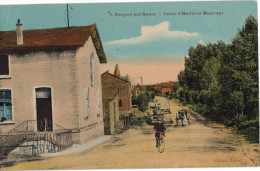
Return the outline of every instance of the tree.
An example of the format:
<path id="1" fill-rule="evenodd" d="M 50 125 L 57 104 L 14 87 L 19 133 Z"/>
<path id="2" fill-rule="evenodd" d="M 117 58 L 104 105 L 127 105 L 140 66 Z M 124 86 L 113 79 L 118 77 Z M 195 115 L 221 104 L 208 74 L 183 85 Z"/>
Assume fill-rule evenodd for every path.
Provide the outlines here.
<path id="1" fill-rule="evenodd" d="M 138 98 L 132 93 L 131 101 L 132 99 L 132 105 L 138 105 Z"/>
<path id="2" fill-rule="evenodd" d="M 145 91 L 145 95 L 148 101 L 148 102 L 152 100 L 151 96 L 148 91 Z"/>
<path id="3" fill-rule="evenodd" d="M 176 85 L 176 92 L 175 97 L 185 104 L 190 104 L 195 111 L 208 116 L 213 119 L 224 123 L 229 126 L 235 126 L 239 129 L 244 131 L 244 134 L 248 135 L 252 130 L 259 131 L 259 89 L 258 66 L 258 38 L 257 21 L 254 17 L 249 16 L 242 27 L 236 35 L 231 44 L 226 44 L 221 41 L 213 44 L 203 45 L 198 45 L 189 49 L 189 57 L 185 57 L 185 69 L 178 74 L 178 82 Z M 253 134 L 252 137 L 255 141 L 259 142 L 259 134 Z"/>
<path id="4" fill-rule="evenodd" d="M 143 112 L 147 110 L 148 106 L 148 100 L 146 95 L 142 93 L 138 96 L 137 102 L 138 100 L 138 109 Z"/>
<path id="5" fill-rule="evenodd" d="M 258 38 L 257 21 L 253 16 L 249 16 L 246 20 L 241 30 L 237 34 L 233 40 L 231 46 L 232 51 L 234 52 L 232 56 L 232 61 L 224 64 L 231 68 L 232 75 L 231 80 L 234 85 L 233 90 L 228 93 L 230 93 L 229 97 L 231 98 L 239 94 L 239 97 L 243 98 L 244 104 L 241 104 L 240 109 L 244 109 L 240 112 L 242 112 L 250 119 L 254 119 L 258 116 L 259 106 L 259 101 L 258 96 L 259 92 L 258 85 Z M 237 105 L 236 103 L 232 105 Z"/>

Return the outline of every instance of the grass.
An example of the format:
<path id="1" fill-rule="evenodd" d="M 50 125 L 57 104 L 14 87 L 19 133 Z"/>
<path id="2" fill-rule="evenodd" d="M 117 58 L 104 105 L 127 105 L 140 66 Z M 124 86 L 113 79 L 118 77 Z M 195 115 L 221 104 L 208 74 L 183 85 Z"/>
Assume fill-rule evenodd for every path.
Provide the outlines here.
<path id="1" fill-rule="evenodd" d="M 221 120 L 223 117 L 224 116 L 217 118 L 219 117 L 214 118 L 210 117 L 209 119 L 218 123 L 224 124 L 225 126 L 235 128 L 237 131 L 237 133 L 244 135 L 245 139 L 250 143 L 259 143 L 259 119 L 253 120 L 248 120 L 250 121 L 245 120 L 245 118 L 238 116 L 237 118 Z M 190 109 L 204 116 L 207 114 L 207 109 L 204 108 L 203 105 L 199 105 L 183 104 L 182 102 L 182 105 L 184 105 Z"/>
<path id="2" fill-rule="evenodd" d="M 245 139 L 251 143 L 259 143 L 259 120 L 251 120 L 249 121 L 248 121 L 241 123 L 239 127 L 238 128 L 238 133 L 245 135 Z"/>

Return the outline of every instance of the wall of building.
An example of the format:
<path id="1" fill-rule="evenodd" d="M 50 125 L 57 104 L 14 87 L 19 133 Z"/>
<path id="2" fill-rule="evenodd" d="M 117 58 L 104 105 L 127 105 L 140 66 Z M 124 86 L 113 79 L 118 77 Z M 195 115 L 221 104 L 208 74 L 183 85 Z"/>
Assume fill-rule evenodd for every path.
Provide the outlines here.
<path id="1" fill-rule="evenodd" d="M 115 98 L 111 100 L 107 100 L 103 102 L 104 114 L 104 130 L 106 135 L 108 135 L 112 134 L 112 135 L 116 133 L 116 126 L 120 126 L 122 125 L 118 125 L 119 120 L 118 103 L 118 96 L 115 97 Z"/>
<path id="2" fill-rule="evenodd" d="M 122 99 L 122 107 L 119 107 L 119 111 L 122 112 L 131 112 L 132 107 L 131 106 L 131 89 L 130 84 L 120 84 L 119 89 L 119 94 L 118 98 L 121 99 Z"/>
<path id="3" fill-rule="evenodd" d="M 165 87 L 161 88 L 160 94 L 161 93 L 162 94 L 166 94 L 166 93 L 170 94 L 174 91 L 173 90 L 172 88 Z"/>
<path id="4" fill-rule="evenodd" d="M 80 139 L 80 143 L 84 143 L 88 140 L 101 135 L 104 135 L 103 110 L 102 99 L 101 78 L 101 74 L 99 68 L 100 64 L 99 59 L 92 41 L 92 37 L 89 37 L 84 46 L 78 50 L 76 56 L 78 73 L 77 78 L 78 76 L 78 111 L 79 127 Z M 84 88 L 88 88 L 89 98 L 89 114 L 88 119 L 84 117 L 85 108 L 84 99 Z M 90 72 L 90 57 L 92 53 L 94 56 L 94 83 L 91 87 Z M 99 113 L 98 115 L 97 103 L 99 103 Z M 99 93 L 96 92 L 99 91 Z"/>
<path id="5" fill-rule="evenodd" d="M 36 101 L 35 88 L 43 87 L 47 87 L 51 88 L 52 94 L 52 106 L 53 122 L 60 125 L 65 128 L 76 130 L 78 129 L 78 98 L 77 93 L 78 89 L 77 74 L 77 67 L 75 57 L 75 51 L 64 51 L 60 52 L 41 52 L 19 55 L 15 54 L 11 54 L 9 59 L 10 67 L 10 77 L 6 79 L 0 78 L 0 89 L 12 89 L 12 113 L 13 121 L 9 122 L 0 123 L 1 133 L 4 133 L 10 130 L 26 120 L 37 120 L 36 111 Z M 77 137 L 73 137 L 74 141 L 78 141 Z"/>
<path id="6" fill-rule="evenodd" d="M 104 117 L 103 115 L 104 123 L 104 134 L 106 135 L 110 135 L 110 124 L 111 126 L 110 120 L 110 116 L 109 118 L 110 114 L 109 116 L 110 110 L 110 101 L 112 100 L 106 100 L 104 101 L 103 102 L 103 111 Z M 112 125 L 113 127 L 113 124 Z"/>
<path id="7" fill-rule="evenodd" d="M 104 93 L 103 96 L 107 97 L 110 95 L 114 96 L 118 94 L 118 99 L 120 100 L 121 98 L 122 102 L 122 107 L 119 107 L 119 112 L 122 113 L 131 113 L 132 106 L 131 105 L 131 88 L 130 83 L 115 77 L 114 76 L 109 74 L 110 73 L 106 73 L 102 74 L 102 93 Z"/>

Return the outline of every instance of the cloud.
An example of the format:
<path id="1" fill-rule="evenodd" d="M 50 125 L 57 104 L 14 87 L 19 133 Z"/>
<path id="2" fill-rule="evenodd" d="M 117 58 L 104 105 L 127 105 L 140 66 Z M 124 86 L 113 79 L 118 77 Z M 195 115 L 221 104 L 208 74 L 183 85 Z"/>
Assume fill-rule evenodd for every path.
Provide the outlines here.
<path id="1" fill-rule="evenodd" d="M 116 40 L 105 43 L 105 45 L 126 44 L 137 44 L 151 41 L 160 39 L 169 38 L 186 38 L 191 37 L 198 36 L 198 34 L 197 32 L 191 33 L 184 31 L 170 31 L 169 28 L 169 22 L 166 22 L 166 21 L 157 25 L 151 26 L 142 26 L 141 29 L 141 34 L 140 36 L 126 39 Z"/>

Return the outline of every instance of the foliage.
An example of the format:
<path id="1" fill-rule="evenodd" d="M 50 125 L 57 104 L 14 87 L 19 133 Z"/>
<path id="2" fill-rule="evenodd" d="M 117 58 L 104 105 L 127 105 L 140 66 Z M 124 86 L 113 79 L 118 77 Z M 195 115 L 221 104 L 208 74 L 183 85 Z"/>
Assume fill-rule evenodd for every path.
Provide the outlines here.
<path id="1" fill-rule="evenodd" d="M 145 116 L 143 117 L 136 118 L 131 121 L 131 125 L 143 126 L 141 125 L 146 122 L 149 118 Z"/>
<path id="2" fill-rule="evenodd" d="M 148 85 L 147 87 L 147 91 L 154 91 L 154 86 L 152 85 Z"/>
<path id="3" fill-rule="evenodd" d="M 259 119 L 255 120 L 252 120 L 241 123 L 239 127 L 238 128 L 238 132 L 245 135 L 246 140 L 247 140 L 252 143 L 259 143 Z"/>
<path id="4" fill-rule="evenodd" d="M 138 109 L 143 112 L 147 110 L 148 106 L 148 100 L 149 100 L 147 96 L 145 94 L 141 93 L 138 97 L 137 99 L 138 105 Z"/>
<path id="5" fill-rule="evenodd" d="M 153 91 L 151 94 L 151 99 L 154 99 L 155 97 L 155 93 Z"/>
<path id="6" fill-rule="evenodd" d="M 146 99 L 147 97 L 148 102 L 152 100 L 150 93 L 147 91 L 145 93 Z"/>
<path id="7" fill-rule="evenodd" d="M 190 105 L 192 109 L 212 119 L 222 122 L 229 126 L 234 126 L 241 129 L 240 133 L 248 133 L 250 129 L 251 131 L 256 129 L 255 125 L 241 128 L 241 124 L 259 118 L 259 100 L 258 96 L 259 92 L 258 83 L 258 47 L 257 20 L 250 15 L 246 20 L 242 28 L 238 32 L 231 44 L 227 44 L 221 41 L 204 45 L 199 44 L 189 49 L 189 56 L 185 58 L 185 69 L 178 74 L 178 82 L 176 85 L 176 92 L 173 96 L 178 99 L 183 103 Z M 252 133 L 249 135 L 253 136 L 256 135 Z"/>
<path id="8" fill-rule="evenodd" d="M 132 105 L 138 105 L 138 99 L 137 98 L 133 93 L 131 98 L 132 102 Z"/>

